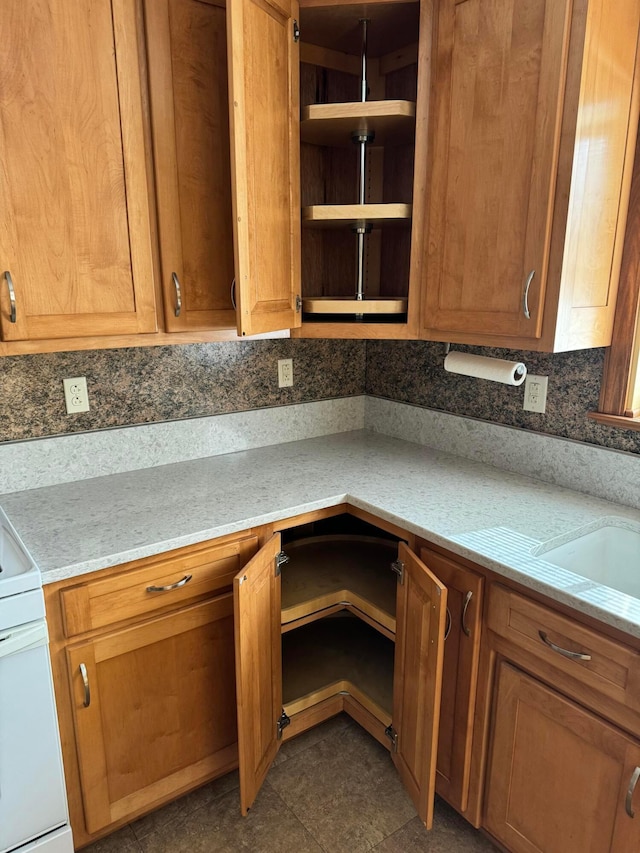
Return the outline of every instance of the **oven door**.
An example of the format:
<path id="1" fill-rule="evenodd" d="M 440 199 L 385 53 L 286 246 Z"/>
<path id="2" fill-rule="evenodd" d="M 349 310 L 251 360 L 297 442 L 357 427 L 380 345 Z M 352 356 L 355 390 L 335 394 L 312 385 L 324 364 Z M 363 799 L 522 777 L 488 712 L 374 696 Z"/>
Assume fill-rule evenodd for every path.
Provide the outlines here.
<path id="1" fill-rule="evenodd" d="M 67 809 L 57 721 L 54 699 L 46 623 L 41 620 L 17 628 L 0 630 L 0 853 L 6 853 L 67 824 Z"/>

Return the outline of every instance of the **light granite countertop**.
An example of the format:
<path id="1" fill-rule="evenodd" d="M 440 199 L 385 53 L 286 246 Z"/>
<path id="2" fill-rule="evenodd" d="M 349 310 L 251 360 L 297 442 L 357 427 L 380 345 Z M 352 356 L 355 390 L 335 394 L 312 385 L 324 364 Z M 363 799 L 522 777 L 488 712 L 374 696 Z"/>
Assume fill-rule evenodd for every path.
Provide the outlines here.
<path id="1" fill-rule="evenodd" d="M 542 594 L 640 638 L 640 600 L 578 576 L 533 555 L 542 544 L 558 537 L 570 538 L 578 528 L 602 524 L 613 516 L 624 525 L 640 531 L 640 511 L 426 447 L 360 430 L 75 482 L 1 495 L 0 502 L 40 569 L 45 584 L 344 502 L 360 507 Z"/>

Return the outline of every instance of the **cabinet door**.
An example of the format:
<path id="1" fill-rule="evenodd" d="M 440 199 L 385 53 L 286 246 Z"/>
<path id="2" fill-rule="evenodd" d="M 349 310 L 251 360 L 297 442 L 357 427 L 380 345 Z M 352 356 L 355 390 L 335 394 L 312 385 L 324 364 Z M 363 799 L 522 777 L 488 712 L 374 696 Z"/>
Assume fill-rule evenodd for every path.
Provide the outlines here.
<path id="1" fill-rule="evenodd" d="M 0 273 L 8 270 L 15 295 L 13 313 L 7 274 L 0 280 L 0 332 L 4 341 L 152 332 L 156 329 L 148 188 L 144 142 L 142 92 L 139 63 L 139 26 L 135 0 L 4 0 L 0 5 L 0 25 L 4 46 L 0 54 Z"/>
<path id="2" fill-rule="evenodd" d="M 434 94 L 434 141 L 426 286 L 423 322 L 430 337 L 435 330 L 536 338 L 541 335 L 542 318 L 568 50 L 572 0 L 444 0 L 439 5 Z M 524 311 L 526 284 L 530 317 Z"/>
<path id="3" fill-rule="evenodd" d="M 281 587 L 280 572 L 276 565 L 276 557 L 280 550 L 280 534 L 275 534 L 234 579 L 234 598 L 238 733 L 241 809 L 244 816 L 253 803 L 280 746 L 280 735 L 278 724 L 282 711 Z"/>
<path id="4" fill-rule="evenodd" d="M 239 334 L 248 335 L 300 326 L 301 313 L 297 306 L 300 287 L 299 88 L 299 49 L 294 37 L 294 22 L 298 15 L 298 0 L 272 0 L 268 2 L 253 0 L 227 0 L 228 42 L 231 130 L 232 191 L 234 222 L 236 289 Z"/>
<path id="5" fill-rule="evenodd" d="M 436 791 L 462 813 L 467 809 L 469 793 L 472 737 L 476 699 L 481 629 L 483 578 L 446 557 L 422 547 L 420 557 L 447 587 L 447 630 L 444 651 L 436 784 Z"/>
<path id="6" fill-rule="evenodd" d="M 236 328 L 236 314 L 232 304 L 231 286 L 234 275 L 226 37 L 226 16 L 224 0 L 146 0 L 145 5 L 156 185 L 166 325 L 169 331 L 203 330 L 223 327 Z"/>
<path id="7" fill-rule="evenodd" d="M 432 826 L 443 661 L 447 595 L 446 588 L 404 542 L 399 542 L 399 561 L 404 565 L 402 581 L 398 586 L 396 609 L 396 645 L 394 666 L 393 726 L 397 734 L 396 746 L 392 758 L 402 780 L 413 800 L 420 817 L 428 829 Z"/>
<path id="8" fill-rule="evenodd" d="M 67 655 L 86 829 L 91 833 L 150 809 L 154 804 L 232 768 L 237 763 L 233 623 L 233 597 L 230 593 L 124 630 L 118 631 L 69 647 Z"/>
<path id="9" fill-rule="evenodd" d="M 640 744 L 609 724 L 503 661 L 499 668 L 492 747 L 486 796 L 485 827 L 513 853 L 625 853 L 640 849 L 640 819 L 631 817 L 627 810 L 633 811 L 629 789 L 635 770 L 640 764 Z"/>

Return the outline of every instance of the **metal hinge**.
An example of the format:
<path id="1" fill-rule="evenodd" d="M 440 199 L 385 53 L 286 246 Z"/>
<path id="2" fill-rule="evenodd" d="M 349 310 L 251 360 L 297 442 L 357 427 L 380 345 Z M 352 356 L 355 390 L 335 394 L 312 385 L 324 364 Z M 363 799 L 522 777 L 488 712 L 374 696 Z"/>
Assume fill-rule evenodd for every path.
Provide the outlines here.
<path id="1" fill-rule="evenodd" d="M 397 753 L 398 749 L 398 735 L 396 731 L 391 724 L 385 728 L 385 735 L 391 740 L 392 746 L 392 752 Z"/>
<path id="2" fill-rule="evenodd" d="M 300 37 L 300 28 L 297 20 L 294 19 L 293 24 L 293 39 L 296 44 L 299 41 Z"/>
<path id="3" fill-rule="evenodd" d="M 275 575 L 276 577 L 280 576 L 281 572 L 281 566 L 289 562 L 289 558 L 282 550 L 276 554 L 275 559 Z"/>
<path id="4" fill-rule="evenodd" d="M 300 295 L 298 294 L 295 299 L 295 307 L 296 313 L 300 313 L 302 309 L 302 299 Z"/>
<path id="5" fill-rule="evenodd" d="M 283 731 L 286 727 L 290 725 L 290 719 L 285 712 L 283 708 L 282 710 L 281 716 L 278 720 L 276 724 L 277 732 L 277 736 L 278 740 L 282 739 Z"/>
<path id="6" fill-rule="evenodd" d="M 398 559 L 391 563 L 391 570 L 397 574 L 399 579 L 399 583 L 403 585 L 404 579 L 404 562 Z"/>

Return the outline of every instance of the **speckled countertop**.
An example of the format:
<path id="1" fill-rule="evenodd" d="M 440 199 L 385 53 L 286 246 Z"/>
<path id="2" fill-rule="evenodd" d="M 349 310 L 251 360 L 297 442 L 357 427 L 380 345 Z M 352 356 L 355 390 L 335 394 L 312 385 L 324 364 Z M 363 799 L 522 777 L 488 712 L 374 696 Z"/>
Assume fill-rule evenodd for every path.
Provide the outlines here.
<path id="1" fill-rule="evenodd" d="M 541 544 L 557 537 L 570 537 L 578 529 L 615 516 L 624 525 L 640 530 L 640 511 L 407 442 L 363 431 L 333 435 L 0 496 L 0 503 L 41 569 L 45 584 L 346 501 L 369 511 L 504 576 L 640 638 L 640 601 L 553 565 L 534 554 Z"/>

